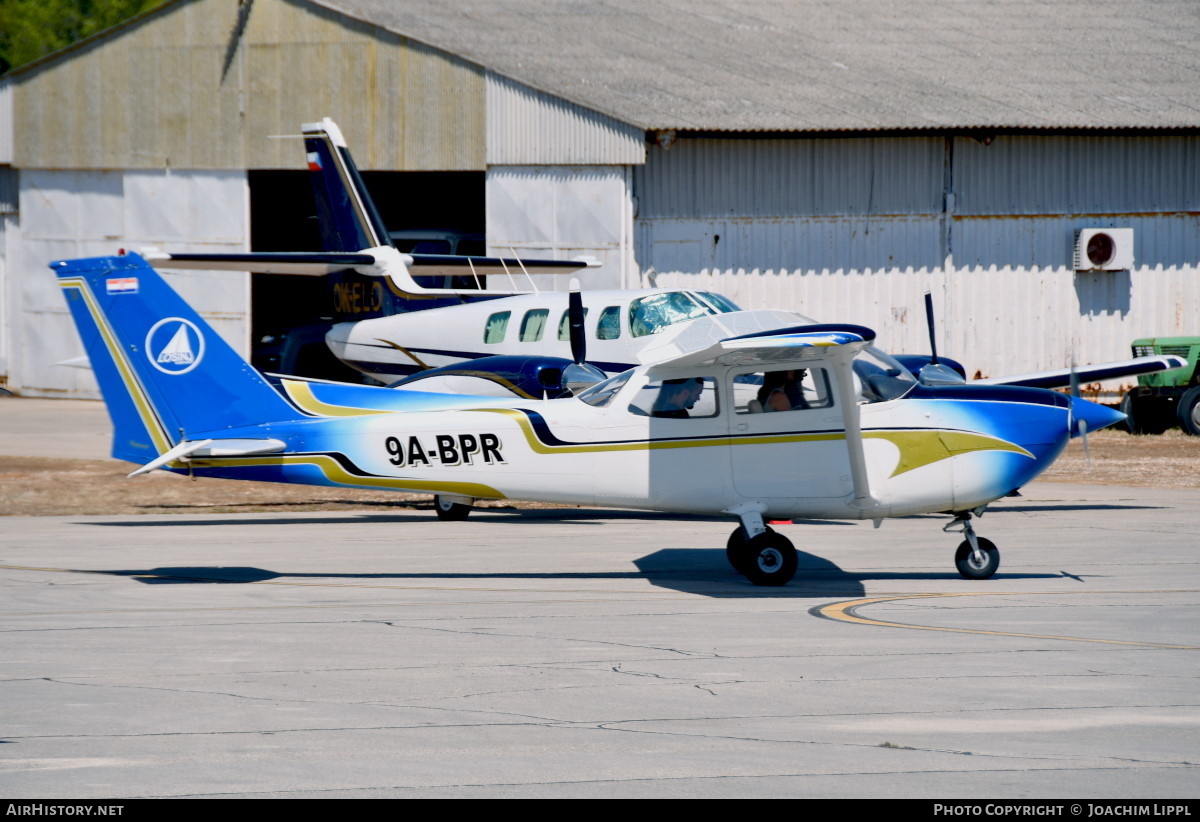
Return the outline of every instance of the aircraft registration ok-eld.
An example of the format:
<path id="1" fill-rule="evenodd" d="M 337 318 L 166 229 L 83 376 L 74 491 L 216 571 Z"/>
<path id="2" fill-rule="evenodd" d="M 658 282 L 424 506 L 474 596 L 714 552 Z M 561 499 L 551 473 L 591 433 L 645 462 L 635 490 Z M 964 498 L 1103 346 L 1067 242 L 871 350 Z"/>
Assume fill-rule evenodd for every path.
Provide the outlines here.
<path id="1" fill-rule="evenodd" d="M 793 577 L 798 559 L 790 541 L 764 524 L 764 518 L 881 519 L 946 511 L 966 538 L 957 549 L 956 566 L 966 578 L 988 578 L 1000 560 L 993 543 L 975 535 L 970 519 L 991 502 L 1026 484 L 1052 463 L 1072 435 L 1118 422 L 1123 415 L 1102 406 L 1043 389 L 1002 386 L 924 386 L 891 358 L 870 346 L 875 333 L 859 325 L 815 324 L 798 314 L 766 310 L 713 314 L 665 328 L 641 349 L 639 365 L 567 398 L 544 400 L 463 395 L 264 376 L 250 366 L 137 254 L 52 262 L 114 422 L 113 457 L 142 465 L 135 474 L 156 468 L 211 477 L 433 493 L 443 518 L 462 518 L 474 499 L 512 499 L 724 515 L 740 520 L 726 547 L 730 564 L 757 585 L 782 585 Z"/>

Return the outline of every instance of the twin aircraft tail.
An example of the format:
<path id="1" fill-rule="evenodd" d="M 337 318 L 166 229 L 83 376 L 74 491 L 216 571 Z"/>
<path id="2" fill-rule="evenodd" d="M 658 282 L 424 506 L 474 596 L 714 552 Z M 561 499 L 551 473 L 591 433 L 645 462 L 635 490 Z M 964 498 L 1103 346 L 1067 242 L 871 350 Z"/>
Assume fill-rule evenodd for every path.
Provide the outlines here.
<path id="1" fill-rule="evenodd" d="M 84 345 L 114 425 L 113 458 L 144 464 L 166 452 L 183 439 L 236 427 L 293 419 L 302 416 L 204 321 L 138 254 L 51 262 Z"/>

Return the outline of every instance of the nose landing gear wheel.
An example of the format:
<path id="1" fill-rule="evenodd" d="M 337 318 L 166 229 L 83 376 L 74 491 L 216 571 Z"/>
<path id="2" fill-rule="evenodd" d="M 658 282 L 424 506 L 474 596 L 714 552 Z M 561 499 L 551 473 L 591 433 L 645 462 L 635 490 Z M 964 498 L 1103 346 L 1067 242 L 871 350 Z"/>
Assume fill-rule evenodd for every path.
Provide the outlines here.
<path id="1" fill-rule="evenodd" d="M 434 506 L 439 520 L 446 521 L 459 521 L 467 519 L 472 510 L 471 506 L 453 502 L 440 496 L 434 496 Z"/>
<path id="2" fill-rule="evenodd" d="M 770 530 L 746 542 L 744 528 L 739 527 L 731 537 L 727 546 L 727 556 L 732 566 L 757 586 L 783 586 L 794 577 L 799 562 L 792 542 L 782 535 Z"/>
<path id="3" fill-rule="evenodd" d="M 992 576 L 999 567 L 1000 559 L 999 551 L 991 541 L 985 538 L 977 537 L 977 543 L 983 558 L 976 557 L 972 549 L 969 541 L 965 540 L 958 546 L 955 556 L 955 563 L 958 571 L 962 577 L 969 579 L 986 579 Z"/>

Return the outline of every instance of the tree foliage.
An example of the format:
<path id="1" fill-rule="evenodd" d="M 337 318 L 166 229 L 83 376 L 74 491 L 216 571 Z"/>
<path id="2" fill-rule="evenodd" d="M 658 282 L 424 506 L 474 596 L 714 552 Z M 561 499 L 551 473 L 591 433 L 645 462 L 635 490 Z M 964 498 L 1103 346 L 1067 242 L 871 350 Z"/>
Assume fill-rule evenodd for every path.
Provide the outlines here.
<path id="1" fill-rule="evenodd" d="M 165 0 L 0 0 L 0 73 L 35 60 L 103 30 L 161 3 Z"/>

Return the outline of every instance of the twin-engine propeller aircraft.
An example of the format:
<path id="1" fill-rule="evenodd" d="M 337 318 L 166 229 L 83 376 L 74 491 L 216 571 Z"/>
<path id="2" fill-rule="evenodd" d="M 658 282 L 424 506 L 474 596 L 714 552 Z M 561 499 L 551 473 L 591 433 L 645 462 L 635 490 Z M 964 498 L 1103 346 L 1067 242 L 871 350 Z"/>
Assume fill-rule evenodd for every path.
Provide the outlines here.
<path id="1" fill-rule="evenodd" d="M 976 535 L 970 520 L 991 502 L 1026 484 L 1052 462 L 1075 432 L 1111 426 L 1122 414 L 1054 391 L 1030 388 L 921 385 L 906 369 L 871 346 L 875 333 L 857 325 L 814 325 L 787 311 L 749 311 L 706 316 L 664 331 L 640 352 L 642 364 L 568 398 L 543 400 L 470 396 L 281 378 L 275 386 L 245 361 L 137 255 L 52 262 L 92 363 L 114 424 L 113 456 L 141 465 L 134 475 L 157 468 L 203 476 L 439 494 L 449 518 L 464 516 L 474 498 L 505 498 L 703 514 L 724 513 L 741 521 L 726 545 L 730 564 L 757 585 L 784 585 L 796 571 L 796 550 L 763 518 L 882 519 L 941 511 L 966 535 L 954 559 L 962 576 L 980 579 L 995 573 L 1000 557 L 993 543 Z"/>
<path id="2" fill-rule="evenodd" d="M 329 277 L 333 296 L 330 312 L 337 321 L 324 337 L 332 353 L 347 366 L 386 384 L 428 369 L 491 356 L 569 356 L 566 291 L 539 291 L 531 275 L 568 274 L 599 265 L 592 259 L 555 260 L 400 252 L 364 183 L 338 126 L 330 118 L 302 126 L 324 252 L 206 254 L 146 252 L 146 260 L 165 268 L 214 269 Z M 736 304 L 716 293 L 683 289 L 640 289 L 632 290 L 589 290 L 582 292 L 592 364 L 612 374 L 637 364 L 636 354 L 648 337 L 671 325 L 698 317 L 740 310 Z"/>

